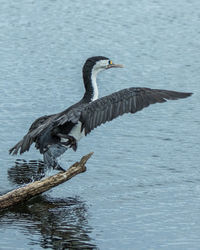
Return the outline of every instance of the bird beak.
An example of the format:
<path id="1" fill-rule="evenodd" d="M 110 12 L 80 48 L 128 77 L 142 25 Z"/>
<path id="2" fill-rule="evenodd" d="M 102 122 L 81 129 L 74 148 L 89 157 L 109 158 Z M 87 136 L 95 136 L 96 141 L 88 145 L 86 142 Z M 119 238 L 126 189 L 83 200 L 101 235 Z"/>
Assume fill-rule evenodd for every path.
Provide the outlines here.
<path id="1" fill-rule="evenodd" d="M 121 64 L 110 64 L 108 65 L 107 65 L 106 69 L 115 68 L 122 68 L 125 66 Z"/>

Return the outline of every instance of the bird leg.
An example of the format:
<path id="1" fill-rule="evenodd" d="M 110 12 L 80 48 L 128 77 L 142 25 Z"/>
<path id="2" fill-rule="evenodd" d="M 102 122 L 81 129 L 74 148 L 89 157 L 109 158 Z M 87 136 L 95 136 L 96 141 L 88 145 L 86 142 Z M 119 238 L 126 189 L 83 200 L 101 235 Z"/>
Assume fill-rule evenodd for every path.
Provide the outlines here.
<path id="1" fill-rule="evenodd" d="M 58 163 L 56 158 L 60 156 L 60 155 L 66 151 L 66 147 L 65 149 L 63 146 L 56 144 L 58 145 L 54 145 L 50 147 L 49 148 L 43 155 L 45 165 L 49 168 L 53 167 L 52 168 L 54 169 L 65 172 L 66 170 L 61 167 L 59 163 Z"/>
<path id="2" fill-rule="evenodd" d="M 75 152 L 77 149 L 77 143 L 76 139 L 72 136 L 64 134 L 59 133 L 59 134 L 56 135 L 59 136 L 61 139 L 64 138 L 68 140 L 67 142 L 62 142 L 61 140 L 61 144 L 65 146 L 70 146 L 70 148 L 72 148 Z"/>
<path id="3" fill-rule="evenodd" d="M 61 165 L 56 162 L 55 166 L 52 168 L 58 170 L 59 171 L 66 172 L 66 170 L 60 166 Z"/>

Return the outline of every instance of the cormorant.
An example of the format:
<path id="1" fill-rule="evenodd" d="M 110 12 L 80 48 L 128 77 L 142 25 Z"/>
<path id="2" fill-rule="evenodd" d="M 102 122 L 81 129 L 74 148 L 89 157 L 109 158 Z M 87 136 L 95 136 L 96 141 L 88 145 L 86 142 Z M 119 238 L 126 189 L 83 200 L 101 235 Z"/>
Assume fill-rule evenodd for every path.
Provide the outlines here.
<path id="1" fill-rule="evenodd" d="M 10 154 L 25 153 L 23 152 L 28 151 L 32 143 L 35 143 L 35 147 L 43 154 L 44 162 L 48 167 L 53 167 L 54 169 L 63 170 L 61 166 L 57 162 L 56 158 L 65 152 L 69 147 L 76 151 L 78 141 L 84 136 L 85 136 L 98 126 L 117 117 L 126 113 L 134 113 L 152 104 L 166 102 L 166 100 L 175 100 L 181 98 L 185 98 L 191 95 L 192 93 L 179 92 L 167 90 L 153 89 L 141 87 L 135 87 L 127 88 L 98 99 L 98 89 L 96 79 L 97 74 L 101 71 L 112 68 L 121 68 L 123 65 L 113 63 L 109 58 L 101 56 L 87 58 L 82 70 L 85 89 L 85 93 L 82 99 L 77 103 L 59 113 L 50 115 L 46 115 L 36 119 L 30 127 L 28 133 L 13 147 L 9 150 Z"/>

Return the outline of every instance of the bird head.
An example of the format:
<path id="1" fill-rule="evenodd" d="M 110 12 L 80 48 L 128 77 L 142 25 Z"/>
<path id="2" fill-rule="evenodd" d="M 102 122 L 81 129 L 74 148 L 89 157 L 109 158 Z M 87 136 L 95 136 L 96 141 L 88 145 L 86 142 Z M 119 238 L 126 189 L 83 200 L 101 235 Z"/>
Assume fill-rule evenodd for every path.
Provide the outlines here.
<path id="1" fill-rule="evenodd" d="M 121 64 L 114 64 L 109 58 L 101 56 L 96 56 L 94 57 L 88 58 L 85 63 L 83 67 L 83 72 L 93 72 L 95 75 L 101 71 L 112 68 L 121 68 L 124 66 Z"/>
<path id="2" fill-rule="evenodd" d="M 109 58 L 101 56 L 95 56 L 97 57 L 92 57 L 87 59 L 83 67 L 83 79 L 86 91 L 84 97 L 84 99 L 91 101 L 98 99 L 98 89 L 96 79 L 98 73 L 104 70 L 112 68 L 121 68 L 124 66 L 120 64 L 114 64 Z"/>

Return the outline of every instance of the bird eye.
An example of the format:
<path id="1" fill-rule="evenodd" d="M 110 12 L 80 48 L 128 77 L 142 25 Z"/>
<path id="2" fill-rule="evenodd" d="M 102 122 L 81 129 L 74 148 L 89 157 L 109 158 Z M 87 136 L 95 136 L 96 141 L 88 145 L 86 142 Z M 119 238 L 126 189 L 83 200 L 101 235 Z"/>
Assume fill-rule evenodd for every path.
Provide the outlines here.
<path id="1" fill-rule="evenodd" d="M 109 64 L 112 65 L 112 60 L 109 60 Z"/>

